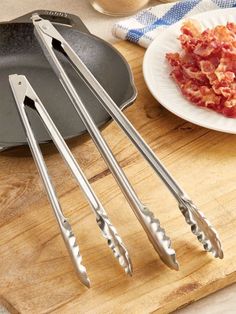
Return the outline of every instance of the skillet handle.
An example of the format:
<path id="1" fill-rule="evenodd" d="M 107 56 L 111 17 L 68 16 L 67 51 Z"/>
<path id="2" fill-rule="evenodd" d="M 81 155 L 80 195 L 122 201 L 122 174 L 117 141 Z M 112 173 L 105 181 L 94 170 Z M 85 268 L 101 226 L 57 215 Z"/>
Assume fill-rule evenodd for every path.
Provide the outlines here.
<path id="1" fill-rule="evenodd" d="M 80 18 L 76 15 L 62 12 L 45 10 L 35 10 L 11 21 L 11 22 L 18 23 L 27 23 L 29 22 L 31 17 L 33 13 L 38 13 L 42 18 L 50 20 L 53 23 L 62 24 L 66 26 L 72 27 L 73 29 L 77 29 L 82 32 L 90 34 L 89 30 L 87 28 Z"/>

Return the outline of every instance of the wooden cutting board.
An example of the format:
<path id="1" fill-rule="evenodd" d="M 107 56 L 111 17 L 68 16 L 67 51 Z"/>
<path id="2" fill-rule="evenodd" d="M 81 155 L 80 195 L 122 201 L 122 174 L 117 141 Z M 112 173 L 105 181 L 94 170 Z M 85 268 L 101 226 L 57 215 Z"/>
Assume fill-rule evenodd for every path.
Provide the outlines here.
<path id="1" fill-rule="evenodd" d="M 188 304 L 236 281 L 236 151 L 235 136 L 207 130 L 187 122 L 175 116 L 164 109 L 152 98 L 145 85 L 142 74 L 142 62 L 144 50 L 124 41 L 116 46 L 131 64 L 139 96 L 134 105 L 125 110 L 126 115 L 143 136 L 169 170 L 211 221 L 218 230 L 222 240 L 225 256 L 225 260 L 215 260 L 210 254 L 203 252 L 201 246 L 190 231 L 178 209 L 176 202 L 163 184 L 113 121 L 102 132 L 143 202 L 148 205 L 160 220 L 167 233 L 171 237 L 180 265 L 180 272 L 170 270 L 160 261 L 106 166 L 87 135 L 70 141 L 70 148 L 84 170 L 128 248 L 133 261 L 134 273 L 132 278 L 126 276 L 115 261 L 97 227 L 92 213 L 53 145 L 47 145 L 43 147 L 47 164 L 61 200 L 65 215 L 68 217 L 78 238 L 84 262 L 92 282 L 90 291 L 81 285 L 75 274 L 31 156 L 28 150 L 21 148 L 1 153 L 0 158 L 0 295 L 20 313 L 166 313 Z"/>

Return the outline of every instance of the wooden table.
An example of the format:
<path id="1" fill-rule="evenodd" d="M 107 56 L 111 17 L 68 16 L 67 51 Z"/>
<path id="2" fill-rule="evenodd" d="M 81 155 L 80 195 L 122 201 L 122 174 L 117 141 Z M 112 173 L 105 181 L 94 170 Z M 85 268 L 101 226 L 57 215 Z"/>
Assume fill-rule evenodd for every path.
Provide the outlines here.
<path id="1" fill-rule="evenodd" d="M 162 225 L 172 240 L 181 266 L 179 272 L 169 270 L 160 260 L 148 241 L 146 236 L 93 144 L 87 135 L 70 141 L 70 148 L 82 167 L 117 228 L 128 248 L 134 265 L 134 274 L 132 278 L 127 277 L 119 267 L 106 245 L 97 227 L 90 209 L 62 161 L 53 145 L 45 145 L 43 149 L 46 161 L 55 184 L 65 213 L 68 217 L 79 240 L 81 252 L 92 283 L 90 291 L 83 287 L 77 279 L 66 250 L 31 156 L 27 149 L 21 148 L 3 152 L 0 157 L 0 281 L 0 291 L 3 298 L 21 313 L 166 313 L 189 303 L 236 281 L 236 253 L 234 245 L 236 240 L 236 195 L 235 190 L 236 174 L 234 170 L 236 153 L 235 136 L 208 130 L 191 124 L 178 118 L 156 103 L 144 85 L 141 66 L 144 49 L 125 42 L 115 45 L 131 64 L 139 94 L 137 101 L 124 112 L 154 150 L 173 175 L 205 213 L 220 233 L 225 253 L 225 260 L 214 260 L 211 255 L 205 253 L 190 231 L 178 209 L 175 201 L 162 183 L 113 121 L 101 131 L 143 202 L 148 205 L 160 220 Z"/>

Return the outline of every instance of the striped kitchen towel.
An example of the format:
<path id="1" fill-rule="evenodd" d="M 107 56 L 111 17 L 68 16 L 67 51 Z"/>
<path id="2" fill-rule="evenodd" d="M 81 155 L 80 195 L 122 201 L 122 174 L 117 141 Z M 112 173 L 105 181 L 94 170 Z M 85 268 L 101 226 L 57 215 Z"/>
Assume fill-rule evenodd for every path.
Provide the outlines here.
<path id="1" fill-rule="evenodd" d="M 222 8 L 227 8 L 236 7 L 236 0 L 183 0 L 177 2 L 158 5 L 142 11 L 136 15 L 130 18 L 121 21 L 115 24 L 113 28 L 113 33 L 116 37 L 133 42 L 147 48 L 156 36 L 165 28 L 177 22 L 183 18 L 203 12 Z"/>

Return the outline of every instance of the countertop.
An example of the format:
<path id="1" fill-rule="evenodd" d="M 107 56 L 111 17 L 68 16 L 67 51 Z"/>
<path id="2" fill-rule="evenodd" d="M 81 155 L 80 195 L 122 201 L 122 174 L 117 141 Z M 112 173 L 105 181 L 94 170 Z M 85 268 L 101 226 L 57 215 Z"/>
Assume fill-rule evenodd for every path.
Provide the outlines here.
<path id="1" fill-rule="evenodd" d="M 118 19 L 116 18 L 105 16 L 94 11 L 86 0 L 43 0 L 39 1 L 31 0 L 24 0 L 20 1 L 8 0 L 1 3 L 0 18 L 1 21 L 9 20 L 33 10 L 38 9 L 58 10 L 79 15 L 91 32 L 102 38 L 111 42 L 115 42 L 117 40 L 112 36 L 111 31 L 112 26 Z M 235 294 L 236 296 L 236 285 L 233 285 L 190 305 L 183 309 L 178 311 L 179 314 L 189 313 L 188 314 L 197 312 L 206 314 L 211 313 L 236 313 Z M 0 314 L 6 313 L 0 307 Z M 158 1 L 153 1 L 154 3 Z"/>

